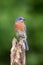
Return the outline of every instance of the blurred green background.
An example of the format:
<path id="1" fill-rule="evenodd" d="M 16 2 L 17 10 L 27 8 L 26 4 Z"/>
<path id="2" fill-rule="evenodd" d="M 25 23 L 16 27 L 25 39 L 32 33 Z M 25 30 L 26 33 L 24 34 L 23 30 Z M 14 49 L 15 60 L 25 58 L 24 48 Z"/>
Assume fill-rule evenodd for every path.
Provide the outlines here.
<path id="1" fill-rule="evenodd" d="M 22 16 L 26 19 L 25 25 L 26 24 L 27 25 L 27 29 L 28 33 L 27 32 L 28 37 L 28 41 L 30 49 L 30 50 L 26 52 L 26 60 L 27 58 L 26 62 L 27 60 L 27 65 L 43 65 L 43 0 L 0 0 L 0 65 L 9 65 L 10 63 L 10 52 L 12 39 L 15 35 L 14 28 L 14 22 L 17 17 Z"/>

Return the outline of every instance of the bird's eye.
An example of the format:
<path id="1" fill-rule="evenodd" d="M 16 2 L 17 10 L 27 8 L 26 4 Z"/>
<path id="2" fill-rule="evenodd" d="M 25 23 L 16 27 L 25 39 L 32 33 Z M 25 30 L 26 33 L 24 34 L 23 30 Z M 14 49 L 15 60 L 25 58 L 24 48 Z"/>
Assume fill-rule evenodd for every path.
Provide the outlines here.
<path id="1" fill-rule="evenodd" d="M 22 20 L 22 18 L 18 19 L 21 20 Z"/>

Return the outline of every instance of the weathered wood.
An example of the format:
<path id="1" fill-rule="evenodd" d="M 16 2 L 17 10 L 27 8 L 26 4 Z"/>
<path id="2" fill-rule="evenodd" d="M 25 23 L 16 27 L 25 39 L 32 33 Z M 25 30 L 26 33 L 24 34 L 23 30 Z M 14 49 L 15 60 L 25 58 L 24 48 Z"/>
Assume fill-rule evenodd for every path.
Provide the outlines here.
<path id="1" fill-rule="evenodd" d="M 19 41 L 19 42 L 14 38 L 12 42 L 12 45 L 10 57 L 11 60 L 10 65 L 26 65 L 26 61 L 25 50 L 25 46 L 22 40 Z"/>

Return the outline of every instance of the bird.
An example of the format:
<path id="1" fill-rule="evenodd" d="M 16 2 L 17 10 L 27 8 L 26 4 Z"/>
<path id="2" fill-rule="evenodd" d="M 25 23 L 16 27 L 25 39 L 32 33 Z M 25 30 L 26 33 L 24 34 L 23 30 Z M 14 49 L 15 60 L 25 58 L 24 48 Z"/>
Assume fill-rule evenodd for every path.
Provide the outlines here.
<path id="1" fill-rule="evenodd" d="M 25 45 L 25 50 L 29 50 L 29 48 L 27 40 L 27 34 L 26 29 L 25 18 L 21 17 L 19 17 L 15 20 L 14 29 L 15 27 L 16 37 L 17 35 L 18 39 L 22 39 Z"/>

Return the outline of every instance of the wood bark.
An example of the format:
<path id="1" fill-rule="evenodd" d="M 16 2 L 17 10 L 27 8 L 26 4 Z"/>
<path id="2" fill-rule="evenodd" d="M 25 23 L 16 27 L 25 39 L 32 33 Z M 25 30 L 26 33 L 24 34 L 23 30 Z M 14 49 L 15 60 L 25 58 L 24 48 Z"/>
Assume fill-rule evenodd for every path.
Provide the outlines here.
<path id="1" fill-rule="evenodd" d="M 12 45 L 10 57 L 10 65 L 26 65 L 26 61 L 25 50 L 25 46 L 22 40 L 19 41 L 19 42 L 14 38 L 12 41 Z"/>

